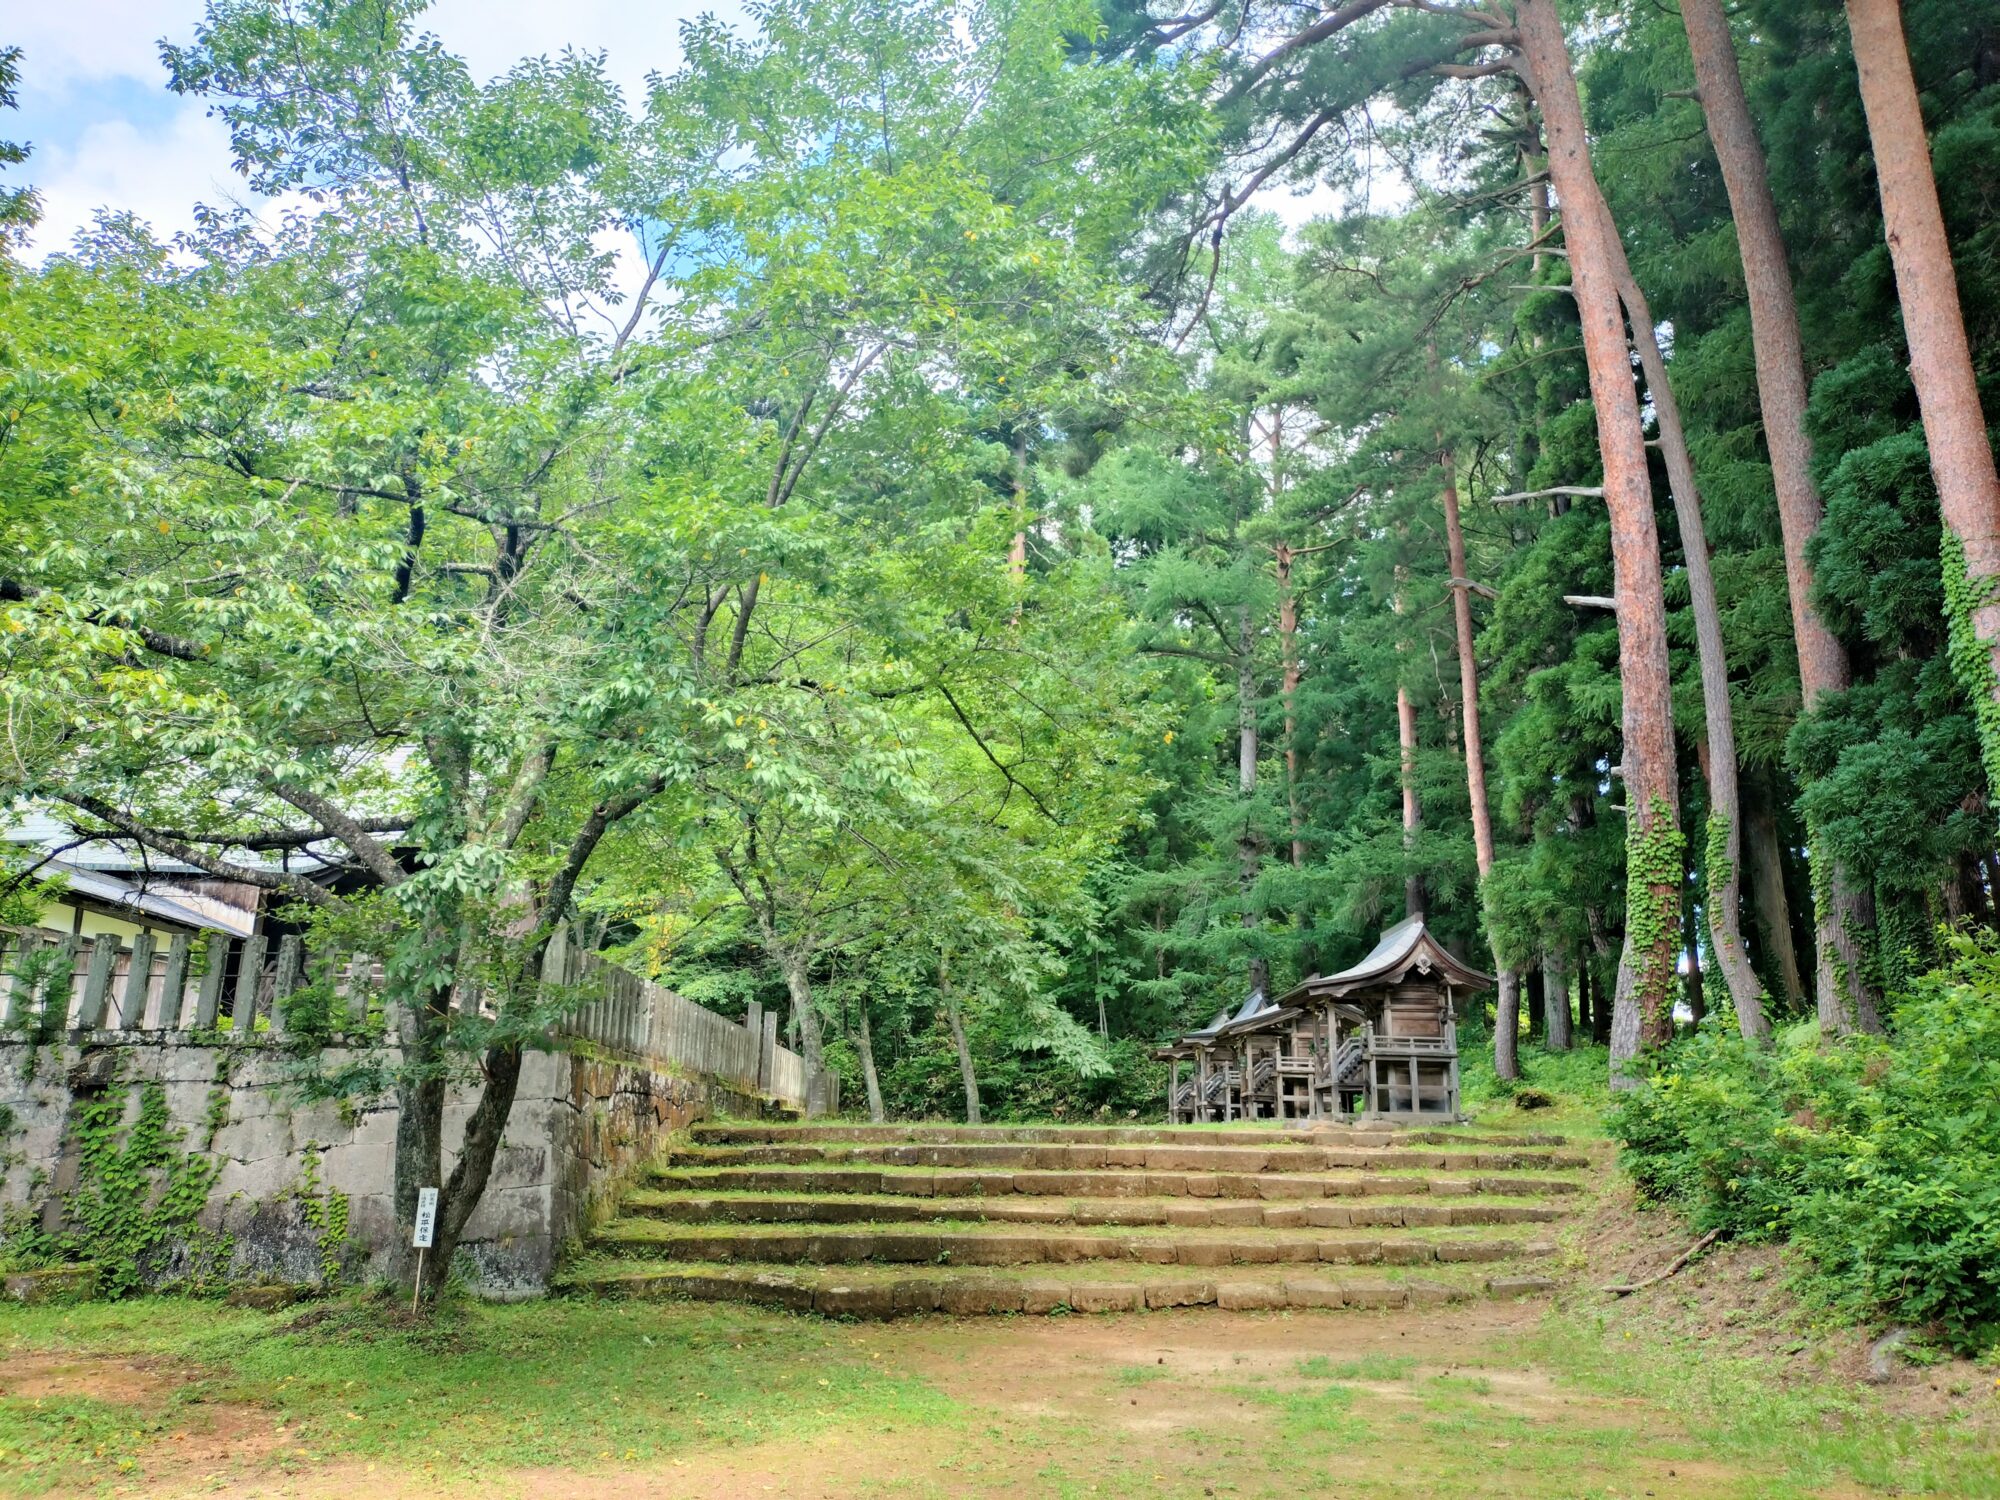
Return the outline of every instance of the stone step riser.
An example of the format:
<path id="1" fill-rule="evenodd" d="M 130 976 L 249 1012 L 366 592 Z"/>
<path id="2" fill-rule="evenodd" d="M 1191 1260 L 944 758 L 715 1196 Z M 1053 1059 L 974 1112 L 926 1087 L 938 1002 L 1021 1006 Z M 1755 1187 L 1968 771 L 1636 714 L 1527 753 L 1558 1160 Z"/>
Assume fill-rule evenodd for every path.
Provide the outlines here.
<path id="1" fill-rule="evenodd" d="M 1561 1208 L 1527 1204 L 1266 1204 L 1262 1203 L 1074 1204 L 1000 1200 L 915 1203 L 892 1203 L 863 1199 L 648 1199 L 630 1196 L 621 1207 L 623 1215 L 673 1223 L 844 1224 L 967 1221 L 1118 1227 L 1300 1228 L 1411 1227 L 1457 1227 L 1553 1222 L 1567 1216 Z"/>
<path id="2" fill-rule="evenodd" d="M 1326 1127 L 1315 1130 L 1248 1129 L 1224 1140 L 1214 1130 L 1180 1127 L 1072 1127 L 832 1124 L 793 1126 L 726 1122 L 694 1124 L 689 1134 L 697 1142 L 716 1145 L 809 1144 L 828 1142 L 938 1144 L 971 1143 L 1146 1145 L 1306 1145 L 1372 1149 L 1423 1144 L 1469 1147 L 1566 1147 L 1569 1138 L 1550 1134 L 1483 1135 L 1475 1137 L 1421 1129 Z"/>
<path id="3" fill-rule="evenodd" d="M 1432 1283 L 1365 1283 L 1302 1278 L 1275 1281 L 1201 1280 L 1139 1284 L 1026 1281 L 1016 1283 L 952 1278 L 927 1278 L 859 1285 L 804 1284 L 773 1277 L 734 1277 L 695 1272 L 664 1272 L 643 1277 L 613 1278 L 581 1285 L 576 1289 L 609 1296 L 748 1303 L 834 1317 L 879 1320 L 936 1312 L 963 1316 L 1134 1311 L 1209 1306 L 1230 1310 L 1324 1309 L 1406 1309 L 1469 1300 L 1469 1290 Z M 1504 1299 L 1546 1295 L 1554 1284 L 1540 1277 L 1493 1277 L 1483 1284 L 1487 1296 Z"/>
<path id="4" fill-rule="evenodd" d="M 766 1165 L 864 1164 L 903 1167 L 978 1167 L 1020 1170 L 1135 1169 L 1160 1172 L 1261 1173 L 1299 1173 L 1338 1170 L 1513 1170 L 1582 1169 L 1591 1164 L 1585 1156 L 1543 1152 L 1445 1152 L 1302 1147 L 1254 1148 L 1237 1147 L 966 1144 L 935 1145 L 760 1145 L 679 1149 L 664 1158 L 667 1167 L 728 1167 Z"/>
<path id="5" fill-rule="evenodd" d="M 1292 1200 L 1420 1194 L 1427 1196 L 1568 1196 L 1580 1192 L 1580 1184 L 1566 1179 L 1534 1177 L 1414 1178 L 1196 1172 L 978 1172 L 889 1173 L 847 1168 L 776 1170 L 723 1168 L 686 1170 L 654 1169 L 646 1176 L 649 1186 L 672 1191 L 834 1194 L 915 1197 L 1019 1197 L 1079 1199 L 1162 1198 Z"/>
<path id="6" fill-rule="evenodd" d="M 1551 1245 L 1510 1240 L 1431 1241 L 1418 1239 L 1310 1239 L 1192 1240 L 1072 1234 L 1056 1236 L 838 1232 L 814 1235 L 719 1235 L 623 1234 L 616 1223 L 589 1242 L 597 1253 L 671 1261 L 719 1261 L 770 1264 L 843 1264 L 876 1263 L 1005 1266 L 1127 1260 L 1153 1265 L 1214 1266 L 1317 1262 L 1340 1264 L 1470 1264 L 1539 1257 L 1553 1252 Z"/>

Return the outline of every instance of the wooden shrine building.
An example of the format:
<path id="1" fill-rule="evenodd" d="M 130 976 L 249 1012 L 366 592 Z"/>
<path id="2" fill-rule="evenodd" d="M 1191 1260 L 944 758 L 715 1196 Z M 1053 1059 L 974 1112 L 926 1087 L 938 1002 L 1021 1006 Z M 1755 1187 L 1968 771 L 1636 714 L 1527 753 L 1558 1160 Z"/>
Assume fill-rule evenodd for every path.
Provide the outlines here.
<path id="1" fill-rule="evenodd" d="M 1492 978 L 1455 958 L 1415 916 L 1388 930 L 1361 962 L 1333 976 L 1313 975 L 1275 1001 L 1257 991 L 1237 1010 L 1155 1052 L 1170 1064 L 1169 1121 L 1177 1124 L 1247 1119 L 1454 1120 L 1461 1116 L 1455 1015 L 1461 999 L 1492 986 Z"/>

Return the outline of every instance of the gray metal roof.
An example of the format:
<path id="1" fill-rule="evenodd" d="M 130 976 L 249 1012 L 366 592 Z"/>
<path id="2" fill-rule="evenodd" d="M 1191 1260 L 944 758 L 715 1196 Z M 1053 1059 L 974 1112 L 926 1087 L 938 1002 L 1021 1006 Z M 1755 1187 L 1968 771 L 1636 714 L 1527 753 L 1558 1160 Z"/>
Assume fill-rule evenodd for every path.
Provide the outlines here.
<path id="1" fill-rule="evenodd" d="M 152 920 L 191 929 L 217 931 L 245 937 L 255 928 L 255 913 L 232 908 L 225 903 L 201 898 L 197 893 L 170 891 L 165 894 L 117 874 L 85 869 L 61 860 L 51 860 L 41 870 L 45 877 L 60 877 L 72 894 L 101 904 L 124 909 L 134 921 Z"/>
<path id="2" fill-rule="evenodd" d="M 1400 979 L 1412 967 L 1439 971 L 1448 983 L 1473 990 L 1492 986 L 1494 977 L 1476 969 L 1454 955 L 1429 933 L 1421 917 L 1409 917 L 1382 933 L 1374 947 L 1361 961 L 1331 976 L 1311 976 L 1282 998 L 1286 1004 L 1336 997 L 1362 987 Z"/>

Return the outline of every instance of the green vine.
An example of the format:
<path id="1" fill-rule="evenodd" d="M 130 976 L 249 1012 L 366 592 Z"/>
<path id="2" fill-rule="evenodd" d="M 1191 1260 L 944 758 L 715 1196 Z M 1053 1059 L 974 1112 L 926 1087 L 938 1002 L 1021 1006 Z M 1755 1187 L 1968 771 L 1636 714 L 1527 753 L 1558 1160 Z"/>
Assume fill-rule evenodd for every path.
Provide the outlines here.
<path id="1" fill-rule="evenodd" d="M 1847 925 L 1846 932 L 1849 940 L 1861 952 L 1863 967 L 1859 973 L 1847 962 L 1838 943 L 1819 943 L 1823 960 L 1828 965 L 1840 1010 L 1851 1022 L 1856 1013 L 1856 983 L 1879 985 L 1879 961 L 1871 946 L 1875 933 L 1872 926 Z M 1806 829 L 1809 855 L 1810 887 L 1814 905 L 1816 927 L 1822 931 L 1834 907 L 1831 879 L 1834 861 L 1826 853 L 1823 839 L 1814 821 L 1808 818 Z"/>
<path id="2" fill-rule="evenodd" d="M 1706 820 L 1703 862 L 1705 879 L 1704 886 L 1710 912 L 1719 909 L 1723 890 L 1734 881 L 1736 873 L 1734 863 L 1728 857 L 1730 830 L 1729 820 L 1712 812 Z M 1711 923 L 1711 941 L 1714 936 Z"/>
<path id="3" fill-rule="evenodd" d="M 308 1142 L 304 1149 L 299 1195 L 301 1215 L 305 1223 L 315 1230 L 322 1284 L 328 1287 L 338 1286 L 341 1278 L 349 1225 L 350 1200 L 347 1194 L 329 1188 L 322 1195 L 319 1169 L 322 1153 L 317 1143 Z"/>
<path id="4" fill-rule="evenodd" d="M 228 1123 L 232 1082 L 231 1073 L 235 1054 L 226 1049 L 218 1048 L 215 1072 L 204 1110 L 202 1152 L 213 1152 L 217 1136 Z"/>
<path id="5" fill-rule="evenodd" d="M 1651 827 L 1644 826 L 1636 817 L 1630 820 L 1627 837 L 1627 931 L 1634 961 L 1635 993 L 1641 1016 L 1652 1021 L 1670 1007 L 1673 965 L 1654 962 L 1652 956 L 1672 950 L 1672 937 L 1680 911 L 1686 844 L 1670 805 L 1657 794 L 1650 803 Z"/>
<path id="6" fill-rule="evenodd" d="M 152 1080 L 137 1087 L 137 1113 L 128 1126 L 125 1119 L 132 1091 L 118 1085 L 115 1076 L 110 1088 L 74 1099 L 67 1128 L 67 1142 L 75 1151 L 76 1183 L 59 1201 L 54 1231 L 29 1222 L 9 1225 L 8 1256 L 23 1263 L 95 1263 L 100 1290 L 114 1296 L 132 1293 L 171 1268 L 177 1282 L 199 1286 L 221 1278 L 233 1250 L 233 1237 L 206 1229 L 198 1222 L 220 1170 L 217 1163 L 202 1153 L 180 1151 L 181 1132 L 170 1125 L 165 1086 Z"/>
<path id="7" fill-rule="evenodd" d="M 1963 544 L 1949 526 L 1942 528 L 1941 565 L 1947 633 L 1947 655 L 1953 674 L 1968 698 L 1977 729 L 1988 785 L 2000 789 L 2000 681 L 1996 681 L 1991 644 L 1980 640 L 1975 622 L 1976 611 L 1991 598 L 1997 580 L 1973 581 L 1969 576 Z"/>

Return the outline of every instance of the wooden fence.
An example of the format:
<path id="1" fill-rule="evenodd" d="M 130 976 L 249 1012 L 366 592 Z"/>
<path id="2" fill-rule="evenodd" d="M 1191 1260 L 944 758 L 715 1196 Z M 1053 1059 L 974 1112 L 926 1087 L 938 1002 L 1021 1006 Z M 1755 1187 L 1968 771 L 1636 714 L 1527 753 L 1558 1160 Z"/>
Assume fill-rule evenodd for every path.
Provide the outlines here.
<path id="1" fill-rule="evenodd" d="M 125 941 L 109 933 L 86 939 L 34 930 L 0 929 L 0 1017 L 8 1034 L 215 1032 L 239 1040 L 285 1033 L 289 1000 L 310 983 L 319 989 L 325 1029 L 352 1038 L 393 1035 L 395 1017 L 384 1004 L 380 965 L 364 955 L 317 961 L 297 936 L 232 938 L 220 933 L 175 937 L 163 946 L 146 933 Z M 753 1002 L 747 1020 L 739 1024 L 569 944 L 559 936 L 544 962 L 544 982 L 580 992 L 580 1002 L 564 1010 L 551 1033 L 697 1074 L 819 1113 L 837 1107 L 837 1079 L 824 1073 L 810 1080 L 804 1058 L 777 1044 L 777 1016 Z M 460 1006 L 478 1007 L 477 994 L 459 996 Z"/>

